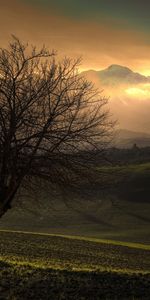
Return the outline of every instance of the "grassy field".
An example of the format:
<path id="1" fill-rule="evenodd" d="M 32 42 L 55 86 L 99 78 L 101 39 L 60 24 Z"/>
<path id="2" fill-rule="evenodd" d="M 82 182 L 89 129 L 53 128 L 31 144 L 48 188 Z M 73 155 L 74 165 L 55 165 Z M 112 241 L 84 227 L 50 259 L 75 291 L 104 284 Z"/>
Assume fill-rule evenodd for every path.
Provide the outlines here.
<path id="1" fill-rule="evenodd" d="M 20 198 L 21 201 L 0 220 L 0 300 L 30 300 L 34 299 L 55 300 L 59 299 L 86 300 L 114 299 L 119 300 L 141 300 L 150 299 L 150 187 L 150 163 L 135 165 L 103 168 L 103 175 L 112 180 L 112 184 L 103 190 L 98 182 L 95 189 L 89 186 L 78 194 L 63 195 L 56 191 L 53 195 L 46 187 L 44 191 L 40 188 L 29 197 Z"/>
<path id="2" fill-rule="evenodd" d="M 111 167 L 103 168 L 104 174 L 107 176 L 111 175 L 113 185 L 102 191 L 100 184 L 93 190 L 91 186 L 78 195 L 75 194 L 63 195 L 57 192 L 52 195 L 48 189 L 42 190 L 41 188 L 34 193 L 32 193 L 32 197 L 26 198 L 20 198 L 17 205 L 4 216 L 0 221 L 0 229 L 8 229 L 51 233 L 56 234 L 71 235 L 75 235 L 101 239 L 119 240 L 120 241 L 150 244 L 150 184 L 150 163 L 143 164 Z"/>
<path id="3" fill-rule="evenodd" d="M 92 300 L 99 299 L 149 299 L 150 291 L 150 246 L 134 244 L 122 244 L 114 241 L 88 240 L 88 238 L 65 237 L 61 236 L 26 233 L 10 232 L 0 231 L 0 269 L 0 299 L 16 300 L 33 299 L 79 299 L 88 299 Z"/>

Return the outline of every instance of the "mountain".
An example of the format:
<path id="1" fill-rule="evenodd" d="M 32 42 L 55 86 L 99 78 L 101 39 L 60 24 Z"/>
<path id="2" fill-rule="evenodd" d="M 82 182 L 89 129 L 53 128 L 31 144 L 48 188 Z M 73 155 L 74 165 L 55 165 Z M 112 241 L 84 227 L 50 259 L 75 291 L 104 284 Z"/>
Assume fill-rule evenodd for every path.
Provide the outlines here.
<path id="1" fill-rule="evenodd" d="M 133 85 L 143 83 L 150 83 L 150 76 L 146 77 L 146 76 L 139 74 L 141 73 L 134 72 L 130 69 L 128 67 L 117 65 L 114 64 L 103 70 L 98 71 L 92 70 L 90 70 L 82 72 L 82 75 L 87 76 L 89 80 L 93 80 L 95 77 L 103 85 L 115 86 L 119 84 L 129 84 Z"/>
<path id="2" fill-rule="evenodd" d="M 124 128 L 130 131 L 145 132 L 150 133 L 150 123 L 149 119 L 150 107 L 150 76 L 145 76 L 133 71 L 127 67 L 118 65 L 112 65 L 107 68 L 103 70 L 98 71 L 92 70 L 82 72 L 82 74 L 88 81 L 92 81 L 98 90 L 102 91 L 102 95 L 109 99 L 109 107 L 110 111 L 114 118 L 118 122 L 119 128 Z M 138 139 L 138 143 L 142 144 L 143 137 Z M 144 145 L 150 144 L 145 137 Z"/>

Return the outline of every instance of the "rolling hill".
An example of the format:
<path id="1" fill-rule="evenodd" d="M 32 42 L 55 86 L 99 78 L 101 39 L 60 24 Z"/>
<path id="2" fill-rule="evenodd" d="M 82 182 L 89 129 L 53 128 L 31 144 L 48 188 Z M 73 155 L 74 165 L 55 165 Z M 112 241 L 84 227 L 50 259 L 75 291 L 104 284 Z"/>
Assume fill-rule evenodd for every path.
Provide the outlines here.
<path id="1" fill-rule="evenodd" d="M 115 135 L 114 144 L 116 147 L 123 148 L 132 148 L 135 143 L 139 148 L 143 147 L 150 147 L 150 134 L 142 132 L 137 132 L 124 129 L 119 129 L 121 130 L 117 130 Z"/>
<path id="2" fill-rule="evenodd" d="M 38 232 L 42 232 L 92 237 L 103 239 L 109 239 L 132 242 L 145 243 L 150 244 L 150 219 L 149 215 L 150 207 L 150 163 L 117 167 L 111 167 L 100 169 L 101 175 L 109 178 L 111 184 L 104 188 L 98 181 L 94 189 L 91 185 L 82 188 L 80 193 L 70 192 L 62 194 L 61 192 L 56 191 L 52 193 L 48 187 L 43 190 L 40 188 L 32 193 L 29 197 L 20 198 L 21 202 L 17 202 L 13 209 L 8 212 L 0 221 L 0 229 L 32 231 Z"/>
<path id="3" fill-rule="evenodd" d="M 38 300 L 49 300 L 53 299 L 58 300 L 75 300 L 82 299 L 86 300 L 113 299 L 131 299 L 148 300 L 150 291 L 150 247 L 145 245 L 125 244 L 108 241 L 85 239 L 66 236 L 32 233 L 5 231 L 0 231 L 0 241 L 1 245 L 0 252 L 0 298 L 10 300 L 14 299 L 19 300 L 37 299 Z"/>

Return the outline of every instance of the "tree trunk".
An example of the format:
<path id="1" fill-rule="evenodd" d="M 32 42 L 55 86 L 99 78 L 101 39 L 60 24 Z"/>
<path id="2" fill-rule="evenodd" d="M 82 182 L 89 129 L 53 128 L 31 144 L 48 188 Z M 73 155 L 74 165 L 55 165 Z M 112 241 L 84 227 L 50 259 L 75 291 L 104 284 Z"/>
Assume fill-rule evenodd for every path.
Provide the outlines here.
<path id="1" fill-rule="evenodd" d="M 10 208 L 11 210 L 11 204 L 17 191 L 19 187 L 20 186 L 14 186 L 13 190 L 9 189 L 9 187 L 5 187 L 2 189 L 0 189 L 0 219 Z"/>

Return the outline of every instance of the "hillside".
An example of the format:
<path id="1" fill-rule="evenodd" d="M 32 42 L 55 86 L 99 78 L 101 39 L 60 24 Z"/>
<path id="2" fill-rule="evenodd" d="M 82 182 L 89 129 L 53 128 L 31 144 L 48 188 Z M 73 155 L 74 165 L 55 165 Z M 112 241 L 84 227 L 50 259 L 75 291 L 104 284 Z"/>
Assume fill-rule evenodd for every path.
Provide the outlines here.
<path id="1" fill-rule="evenodd" d="M 104 188 L 98 182 L 94 189 L 89 186 L 84 187 L 78 194 L 69 192 L 69 194 L 63 194 L 56 191 L 52 194 L 47 188 L 43 191 L 40 189 L 31 196 L 25 199 L 17 205 L 11 210 L 0 220 L 0 229 L 7 229 L 31 231 L 83 236 L 134 242 L 150 244 L 150 219 L 149 215 L 150 207 L 150 163 L 145 164 L 114 167 L 100 168 L 100 173 L 108 179 L 112 183 Z"/>
<path id="2" fill-rule="evenodd" d="M 49 300 L 53 299 L 58 300 L 75 300 L 82 299 L 86 300 L 113 299 L 131 299 L 148 300 L 150 289 L 150 247 L 131 244 L 126 245 L 97 240 L 98 241 L 72 237 L 46 235 L 29 233 L 5 232 L 0 232 L 0 241 L 1 245 L 0 254 L 0 283 L 1 299 L 16 300 L 40 299 Z"/>
<path id="3" fill-rule="evenodd" d="M 117 130 L 115 135 L 114 144 L 116 147 L 125 148 L 131 148 L 135 144 L 139 147 L 143 148 L 144 147 L 150 147 L 150 134 L 143 132 L 137 132 L 129 130 L 123 129 L 119 129 L 121 130 Z"/>
<path id="4" fill-rule="evenodd" d="M 37 191 L 33 190 L 28 198 L 20 198 L 21 202 L 16 202 L 13 209 L 1 219 L 0 226 L 0 298 L 10 300 L 29 300 L 52 300 L 76 300 L 80 299 L 87 300 L 112 299 L 116 300 L 125 299 L 149 300 L 150 290 L 150 219 L 149 215 L 150 207 L 150 163 L 134 164 L 118 166 L 97 166 L 97 171 L 107 179 L 108 186 L 102 188 L 98 180 L 94 190 L 92 186 L 85 186 L 79 193 L 71 192 L 62 194 L 57 190 L 50 193 L 48 186 L 42 192 L 41 186 Z"/>

